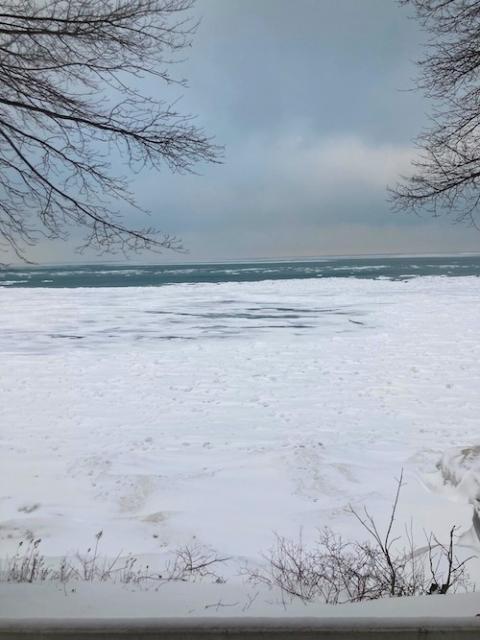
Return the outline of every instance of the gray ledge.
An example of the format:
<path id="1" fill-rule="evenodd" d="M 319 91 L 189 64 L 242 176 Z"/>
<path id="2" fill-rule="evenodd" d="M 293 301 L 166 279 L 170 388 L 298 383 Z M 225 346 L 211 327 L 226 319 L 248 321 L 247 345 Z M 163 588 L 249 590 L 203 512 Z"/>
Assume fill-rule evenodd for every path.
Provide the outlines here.
<path id="1" fill-rule="evenodd" d="M 258 640 L 287 640 L 293 637 L 305 640 L 372 638 L 376 640 L 387 640 L 394 638 L 409 640 L 417 639 L 480 640 L 480 617 L 463 618 L 348 618 L 204 618 L 70 619 L 0 619 L 0 640 L 43 640 L 67 638 L 71 640 L 101 640 L 123 638 L 131 640 L 201 640 L 209 638 L 220 638 Z"/>

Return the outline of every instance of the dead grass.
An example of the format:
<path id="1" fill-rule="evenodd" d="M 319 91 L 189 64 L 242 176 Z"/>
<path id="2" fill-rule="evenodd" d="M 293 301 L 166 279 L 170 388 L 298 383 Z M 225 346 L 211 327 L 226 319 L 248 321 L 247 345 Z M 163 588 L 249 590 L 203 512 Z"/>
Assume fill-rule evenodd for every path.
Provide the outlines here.
<path id="1" fill-rule="evenodd" d="M 126 584 L 141 584 L 151 582 L 180 581 L 196 581 L 207 579 L 218 582 L 224 582 L 223 578 L 218 572 L 220 565 L 228 561 L 228 557 L 220 557 L 210 548 L 197 544 L 183 546 L 176 549 L 171 558 L 166 560 L 161 571 L 151 569 L 149 565 L 140 563 L 133 554 L 124 555 L 120 553 L 114 558 L 103 558 L 100 553 L 100 542 L 103 536 L 103 531 L 99 531 L 95 536 L 95 544 L 84 553 L 78 553 L 72 558 L 63 557 L 57 565 L 50 562 L 41 554 L 41 539 L 20 541 L 15 554 L 0 565 L 0 581 L 22 583 L 56 581 L 64 584 L 72 581 L 95 582 L 105 582 L 109 581 Z"/>

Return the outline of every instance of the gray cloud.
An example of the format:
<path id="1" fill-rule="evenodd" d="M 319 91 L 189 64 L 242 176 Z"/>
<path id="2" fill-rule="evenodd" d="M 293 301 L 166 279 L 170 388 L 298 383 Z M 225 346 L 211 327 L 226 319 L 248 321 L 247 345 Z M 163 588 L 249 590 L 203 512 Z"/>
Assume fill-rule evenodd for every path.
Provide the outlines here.
<path id="1" fill-rule="evenodd" d="M 181 235 L 190 250 L 190 259 L 248 258 L 352 253 L 472 251 L 478 248 L 480 236 L 442 221 L 391 214 L 385 188 L 408 170 L 413 153 L 412 139 L 425 123 L 428 106 L 420 94 L 410 91 L 416 71 L 413 61 L 420 56 L 421 32 L 394 0 L 198 0 L 196 11 L 203 18 L 188 61 L 177 67 L 179 75 L 189 77 L 190 85 L 179 105 L 184 111 L 198 114 L 198 121 L 227 148 L 224 165 L 199 167 L 199 176 L 144 173 L 134 177 L 133 186 L 140 202 L 153 211 L 149 221 L 163 230 Z M 43 260 L 69 260 L 72 243 L 43 244 L 33 254 Z M 170 100 L 177 93 L 150 81 L 147 90 Z M 140 226 L 145 221 L 125 210 L 126 221 Z M 178 259 L 169 254 L 164 259 Z"/>

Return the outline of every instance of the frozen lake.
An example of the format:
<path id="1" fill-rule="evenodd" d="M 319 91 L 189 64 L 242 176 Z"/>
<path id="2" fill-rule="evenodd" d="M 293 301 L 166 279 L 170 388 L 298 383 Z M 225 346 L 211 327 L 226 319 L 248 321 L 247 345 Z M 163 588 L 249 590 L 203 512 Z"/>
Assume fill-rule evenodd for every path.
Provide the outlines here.
<path id="1" fill-rule="evenodd" d="M 469 481 L 454 487 L 436 466 L 440 459 L 455 461 L 455 449 L 480 445 L 480 279 L 476 277 L 430 277 L 402 281 L 336 278 L 171 285 L 160 287 L 45 289 L 0 288 L 0 444 L 1 448 L 0 537 L 2 555 L 9 554 L 24 536 L 41 537 L 44 553 L 57 556 L 88 548 L 98 530 L 104 530 L 103 553 L 159 554 L 192 539 L 238 559 L 256 559 L 271 546 L 274 532 L 295 536 L 301 527 L 307 540 L 315 537 L 317 528 L 329 525 L 347 536 L 360 536 L 358 524 L 346 513 L 347 505 L 366 506 L 382 521 L 391 503 L 396 480 L 404 467 L 406 484 L 402 492 L 399 522 L 414 521 L 418 531 L 434 529 L 444 539 L 452 523 L 461 525 L 469 545 L 473 503 L 479 488 L 477 470 L 469 469 Z"/>

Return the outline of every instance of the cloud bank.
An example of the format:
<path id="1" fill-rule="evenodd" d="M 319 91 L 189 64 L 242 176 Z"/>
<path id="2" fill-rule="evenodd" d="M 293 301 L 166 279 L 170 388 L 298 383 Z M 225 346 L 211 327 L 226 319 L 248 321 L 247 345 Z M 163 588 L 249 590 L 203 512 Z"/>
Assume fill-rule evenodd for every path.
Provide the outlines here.
<path id="1" fill-rule="evenodd" d="M 425 123 L 428 105 L 418 92 L 403 91 L 412 87 L 422 38 L 417 26 L 395 0 L 297 0 L 198 0 L 197 11 L 202 20 L 188 61 L 178 66 L 178 75 L 187 77 L 191 84 L 178 106 L 183 112 L 198 114 L 198 122 L 225 147 L 225 164 L 199 167 L 196 175 L 180 175 L 144 173 L 132 177 L 132 186 L 140 204 L 152 210 L 147 220 L 124 208 L 125 222 L 133 226 L 151 225 L 181 237 L 189 251 L 188 256 L 171 254 L 135 256 L 135 261 L 167 261 L 207 260 L 347 254 L 479 251 L 480 236 L 446 221 L 391 213 L 385 188 L 407 173 L 415 151 L 412 141 Z M 98 259 L 92 252 L 77 258 L 72 250 L 81 238 L 75 230 L 67 243 L 41 243 L 31 254 L 31 258 L 46 262 Z M 148 91 L 167 100 L 177 97 L 178 90 L 153 82 L 146 85 Z M 119 159 L 112 155 L 112 166 L 119 167 Z"/>

